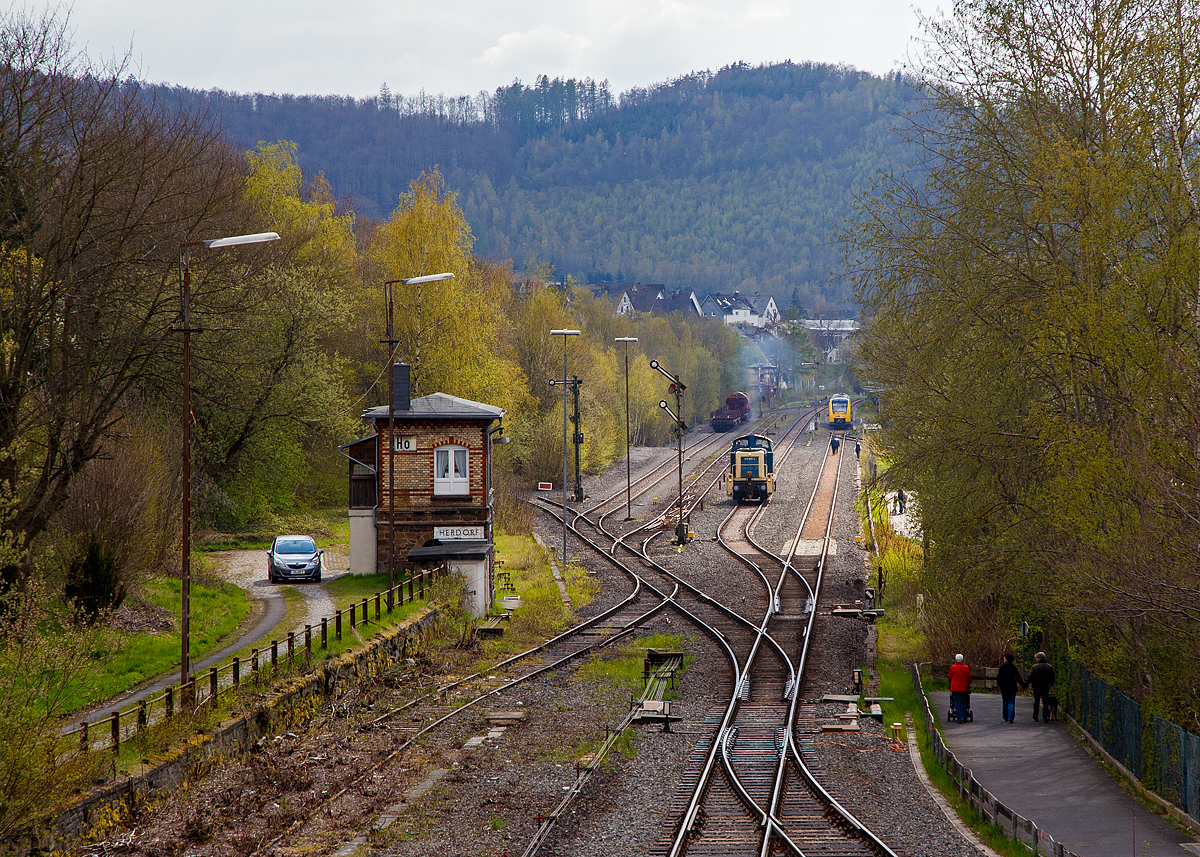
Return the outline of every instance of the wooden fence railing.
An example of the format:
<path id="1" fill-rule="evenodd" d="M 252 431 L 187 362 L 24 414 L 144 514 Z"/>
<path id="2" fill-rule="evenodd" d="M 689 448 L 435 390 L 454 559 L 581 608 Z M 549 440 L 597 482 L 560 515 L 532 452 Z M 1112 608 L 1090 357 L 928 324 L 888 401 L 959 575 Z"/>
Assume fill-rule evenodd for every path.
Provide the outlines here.
<path id="1" fill-rule="evenodd" d="M 274 673 L 283 659 L 289 667 L 299 658 L 311 659 L 314 647 L 327 650 L 331 633 L 335 641 L 342 639 L 346 619 L 350 629 L 373 622 L 378 623 L 385 613 L 390 615 L 396 607 L 425 597 L 440 569 L 422 571 L 396 585 L 337 612 L 331 617 L 322 617 L 319 625 L 306 624 L 303 633 L 289 632 L 285 639 L 273 639 L 268 647 L 252 649 L 249 658 L 235 657 L 221 666 L 214 666 L 181 685 L 176 684 L 94 722 L 82 721 L 76 726 L 60 733 L 64 740 L 78 735 L 78 745 L 81 752 L 108 751 L 119 754 L 122 743 L 135 739 L 144 729 L 170 720 L 183 711 L 196 711 L 206 705 L 214 705 L 227 693 L 246 682 L 257 683 L 263 680 L 268 670 Z"/>

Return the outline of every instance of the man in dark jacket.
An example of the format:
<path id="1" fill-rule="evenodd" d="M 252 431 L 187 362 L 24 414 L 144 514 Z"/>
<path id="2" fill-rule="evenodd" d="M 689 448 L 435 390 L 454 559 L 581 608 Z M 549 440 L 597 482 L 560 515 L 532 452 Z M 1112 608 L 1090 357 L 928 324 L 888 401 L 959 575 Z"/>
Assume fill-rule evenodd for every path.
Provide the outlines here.
<path id="1" fill-rule="evenodd" d="M 1014 663 L 1014 657 L 1012 653 L 1004 653 L 1003 662 L 997 671 L 996 682 L 1002 696 L 1002 717 L 1006 722 L 1011 723 L 1015 722 L 1015 696 L 1022 683 L 1020 672 Z"/>
<path id="2" fill-rule="evenodd" d="M 1033 707 L 1033 721 L 1038 720 L 1040 702 L 1044 723 L 1049 721 L 1050 712 L 1048 699 L 1050 692 L 1050 688 L 1054 685 L 1056 678 L 1054 669 L 1048 662 L 1044 652 L 1038 652 L 1035 656 L 1035 663 L 1032 667 L 1026 681 L 1026 687 L 1032 687 L 1034 700 Z"/>

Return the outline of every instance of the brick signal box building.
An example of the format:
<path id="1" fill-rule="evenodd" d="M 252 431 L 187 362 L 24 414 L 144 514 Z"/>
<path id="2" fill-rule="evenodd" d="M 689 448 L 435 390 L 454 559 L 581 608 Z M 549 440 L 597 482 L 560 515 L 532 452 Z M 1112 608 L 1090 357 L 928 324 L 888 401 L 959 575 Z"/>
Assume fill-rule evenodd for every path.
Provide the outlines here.
<path id="1" fill-rule="evenodd" d="M 503 409 L 441 393 L 410 399 L 409 366 L 395 365 L 394 436 L 389 435 L 389 408 L 383 405 L 363 412 L 374 433 L 340 447 L 350 461 L 350 564 L 352 573 L 387 572 L 393 559 L 397 576 L 407 568 L 445 564 L 466 580 L 466 606 L 477 617 L 487 613 L 494 595 L 491 471 L 491 442 L 502 427 Z"/>

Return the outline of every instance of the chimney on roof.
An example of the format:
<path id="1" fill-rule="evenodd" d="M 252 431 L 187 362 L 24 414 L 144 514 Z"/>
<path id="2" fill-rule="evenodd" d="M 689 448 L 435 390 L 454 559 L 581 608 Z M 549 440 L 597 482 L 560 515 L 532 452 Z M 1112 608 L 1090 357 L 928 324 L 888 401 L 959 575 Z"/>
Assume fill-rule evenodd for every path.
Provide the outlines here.
<path id="1" fill-rule="evenodd" d="M 409 411 L 411 398 L 411 365 L 402 363 L 392 364 L 394 392 L 394 410 Z"/>

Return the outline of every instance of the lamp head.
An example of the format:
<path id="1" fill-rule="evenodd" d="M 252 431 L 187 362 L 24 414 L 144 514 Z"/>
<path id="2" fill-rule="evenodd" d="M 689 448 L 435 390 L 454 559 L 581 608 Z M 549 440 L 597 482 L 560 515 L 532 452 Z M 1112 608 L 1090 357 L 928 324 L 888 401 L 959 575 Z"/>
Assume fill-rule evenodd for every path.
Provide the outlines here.
<path id="1" fill-rule="evenodd" d="M 207 240 L 201 242 L 206 249 L 217 249 L 234 246 L 249 244 L 262 243 L 280 240 L 280 236 L 274 232 L 263 232 L 259 233 Z"/>
<path id="2" fill-rule="evenodd" d="M 451 279 L 455 276 L 453 273 L 439 273 L 437 274 L 427 275 L 402 279 L 398 282 L 405 285 L 411 285 Z"/>

